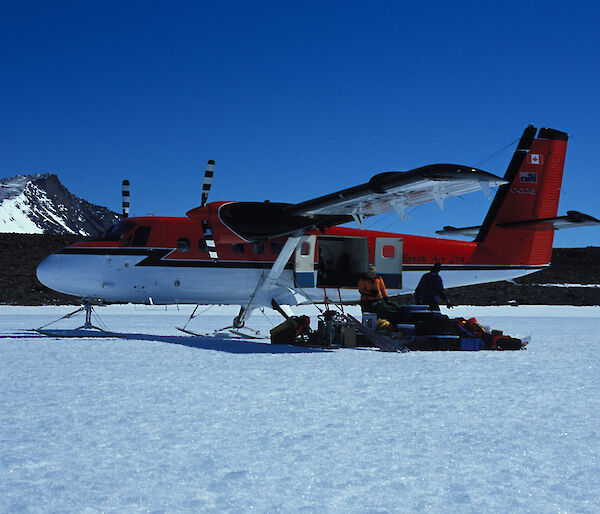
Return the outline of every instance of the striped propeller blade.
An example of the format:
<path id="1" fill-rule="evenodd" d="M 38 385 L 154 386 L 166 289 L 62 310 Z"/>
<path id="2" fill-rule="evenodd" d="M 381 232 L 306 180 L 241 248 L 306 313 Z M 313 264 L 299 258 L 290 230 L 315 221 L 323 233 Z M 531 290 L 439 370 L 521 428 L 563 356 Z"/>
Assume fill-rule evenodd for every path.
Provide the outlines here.
<path id="1" fill-rule="evenodd" d="M 129 180 L 122 180 L 122 205 L 123 217 L 128 217 L 130 209 L 130 184 Z"/>
<path id="2" fill-rule="evenodd" d="M 208 223 L 205 221 L 202 222 L 202 227 L 207 250 L 212 261 L 218 261 L 218 256 L 212 230 Z"/>
<path id="3" fill-rule="evenodd" d="M 213 160 L 208 160 L 204 176 L 204 180 L 202 190 L 202 196 L 201 207 L 205 206 L 206 204 L 212 183 L 212 180 L 214 175 L 215 161 Z"/>

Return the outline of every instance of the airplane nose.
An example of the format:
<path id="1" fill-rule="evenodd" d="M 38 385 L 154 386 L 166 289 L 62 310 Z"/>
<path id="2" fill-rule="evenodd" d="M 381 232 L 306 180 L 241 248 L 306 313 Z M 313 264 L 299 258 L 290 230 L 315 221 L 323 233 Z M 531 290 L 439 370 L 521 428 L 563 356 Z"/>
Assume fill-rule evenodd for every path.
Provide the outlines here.
<path id="1" fill-rule="evenodd" d="M 47 287 L 56 291 L 60 290 L 61 282 L 64 288 L 64 279 L 62 266 L 59 265 L 59 259 L 57 255 L 53 254 L 43 260 L 38 266 L 36 270 L 36 274 L 39 281 Z"/>
<path id="2" fill-rule="evenodd" d="M 50 289 L 66 294 L 83 297 L 93 297 L 100 298 L 103 294 L 103 282 L 102 278 L 103 262 L 104 256 L 89 256 L 65 253 L 61 251 L 49 256 L 38 265 L 36 272 L 38 280 Z"/>

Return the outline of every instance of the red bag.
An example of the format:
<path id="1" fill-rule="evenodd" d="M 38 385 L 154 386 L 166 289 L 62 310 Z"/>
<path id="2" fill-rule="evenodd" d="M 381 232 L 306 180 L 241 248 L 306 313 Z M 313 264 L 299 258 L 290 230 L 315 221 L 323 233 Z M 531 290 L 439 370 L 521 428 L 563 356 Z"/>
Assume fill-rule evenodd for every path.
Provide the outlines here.
<path id="1" fill-rule="evenodd" d="M 466 330 L 471 334 L 476 337 L 482 337 L 486 332 L 483 326 L 479 324 L 476 318 L 471 318 L 467 320 L 463 319 L 459 320 L 459 325 Z"/>

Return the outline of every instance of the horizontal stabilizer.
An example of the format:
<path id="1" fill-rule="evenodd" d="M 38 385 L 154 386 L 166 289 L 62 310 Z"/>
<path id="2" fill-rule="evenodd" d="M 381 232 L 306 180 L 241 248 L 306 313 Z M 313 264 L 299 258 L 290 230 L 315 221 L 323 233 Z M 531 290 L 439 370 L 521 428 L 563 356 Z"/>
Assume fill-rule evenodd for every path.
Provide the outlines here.
<path id="1" fill-rule="evenodd" d="M 568 211 L 566 216 L 547 218 L 532 220 L 524 220 L 507 222 L 498 224 L 497 226 L 506 229 L 511 229 L 522 228 L 534 230 L 556 230 L 570 228 L 575 228 L 589 226 L 596 226 L 600 225 L 600 220 L 586 214 L 576 211 Z M 441 230 L 436 231 L 436 234 L 453 237 L 458 236 L 475 237 L 481 227 L 477 226 L 458 228 L 451 226 L 446 226 Z"/>
<path id="2" fill-rule="evenodd" d="M 595 226 L 600 225 L 600 220 L 586 214 L 576 211 L 567 211 L 567 215 L 558 217 L 546 218 L 533 220 L 515 221 L 497 224 L 499 227 L 511 229 L 512 228 L 531 228 L 535 230 L 555 230 L 588 226 Z"/>
<path id="3" fill-rule="evenodd" d="M 470 237 L 475 238 L 479 232 L 481 226 L 477 226 L 465 227 L 459 228 L 451 226 L 444 226 L 442 230 L 437 230 L 436 234 L 453 237 L 458 236 Z"/>

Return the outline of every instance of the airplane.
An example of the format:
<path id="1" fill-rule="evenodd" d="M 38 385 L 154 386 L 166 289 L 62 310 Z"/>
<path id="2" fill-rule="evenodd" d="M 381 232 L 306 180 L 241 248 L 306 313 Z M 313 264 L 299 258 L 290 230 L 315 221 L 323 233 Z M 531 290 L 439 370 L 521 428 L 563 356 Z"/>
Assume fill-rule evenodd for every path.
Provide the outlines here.
<path id="1" fill-rule="evenodd" d="M 390 296 L 413 292 L 421 275 L 439 261 L 446 288 L 517 278 L 550 266 L 554 230 L 600 224 L 600 220 L 574 210 L 557 218 L 557 212 L 568 138 L 566 133 L 548 128 L 536 129 L 532 124 L 525 129 L 503 178 L 476 168 L 452 164 L 434 164 L 403 172 L 386 172 L 375 175 L 366 183 L 296 204 L 268 202 L 207 201 L 214 173 L 214 161 L 208 161 L 203 184 L 201 205 L 187 212 L 185 217 L 129 217 L 129 181 L 123 182 L 123 218 L 100 238 L 74 243 L 47 257 L 37 267 L 38 280 L 53 290 L 87 299 L 98 299 L 104 302 L 166 304 L 239 304 L 240 310 L 232 325 L 240 329 L 255 308 L 282 306 L 289 313 L 291 306 L 334 299 L 340 302 L 358 301 L 357 280 L 371 263 L 386 283 Z M 480 190 L 491 196 L 490 189 L 499 186 L 482 225 L 461 228 L 446 227 L 437 234 L 474 237 L 473 242 L 366 230 L 361 227 L 364 218 L 394 211 L 403 219 L 409 207 L 435 201 L 443 208 L 444 199 Z M 354 220 L 361 228 L 339 227 Z"/>

